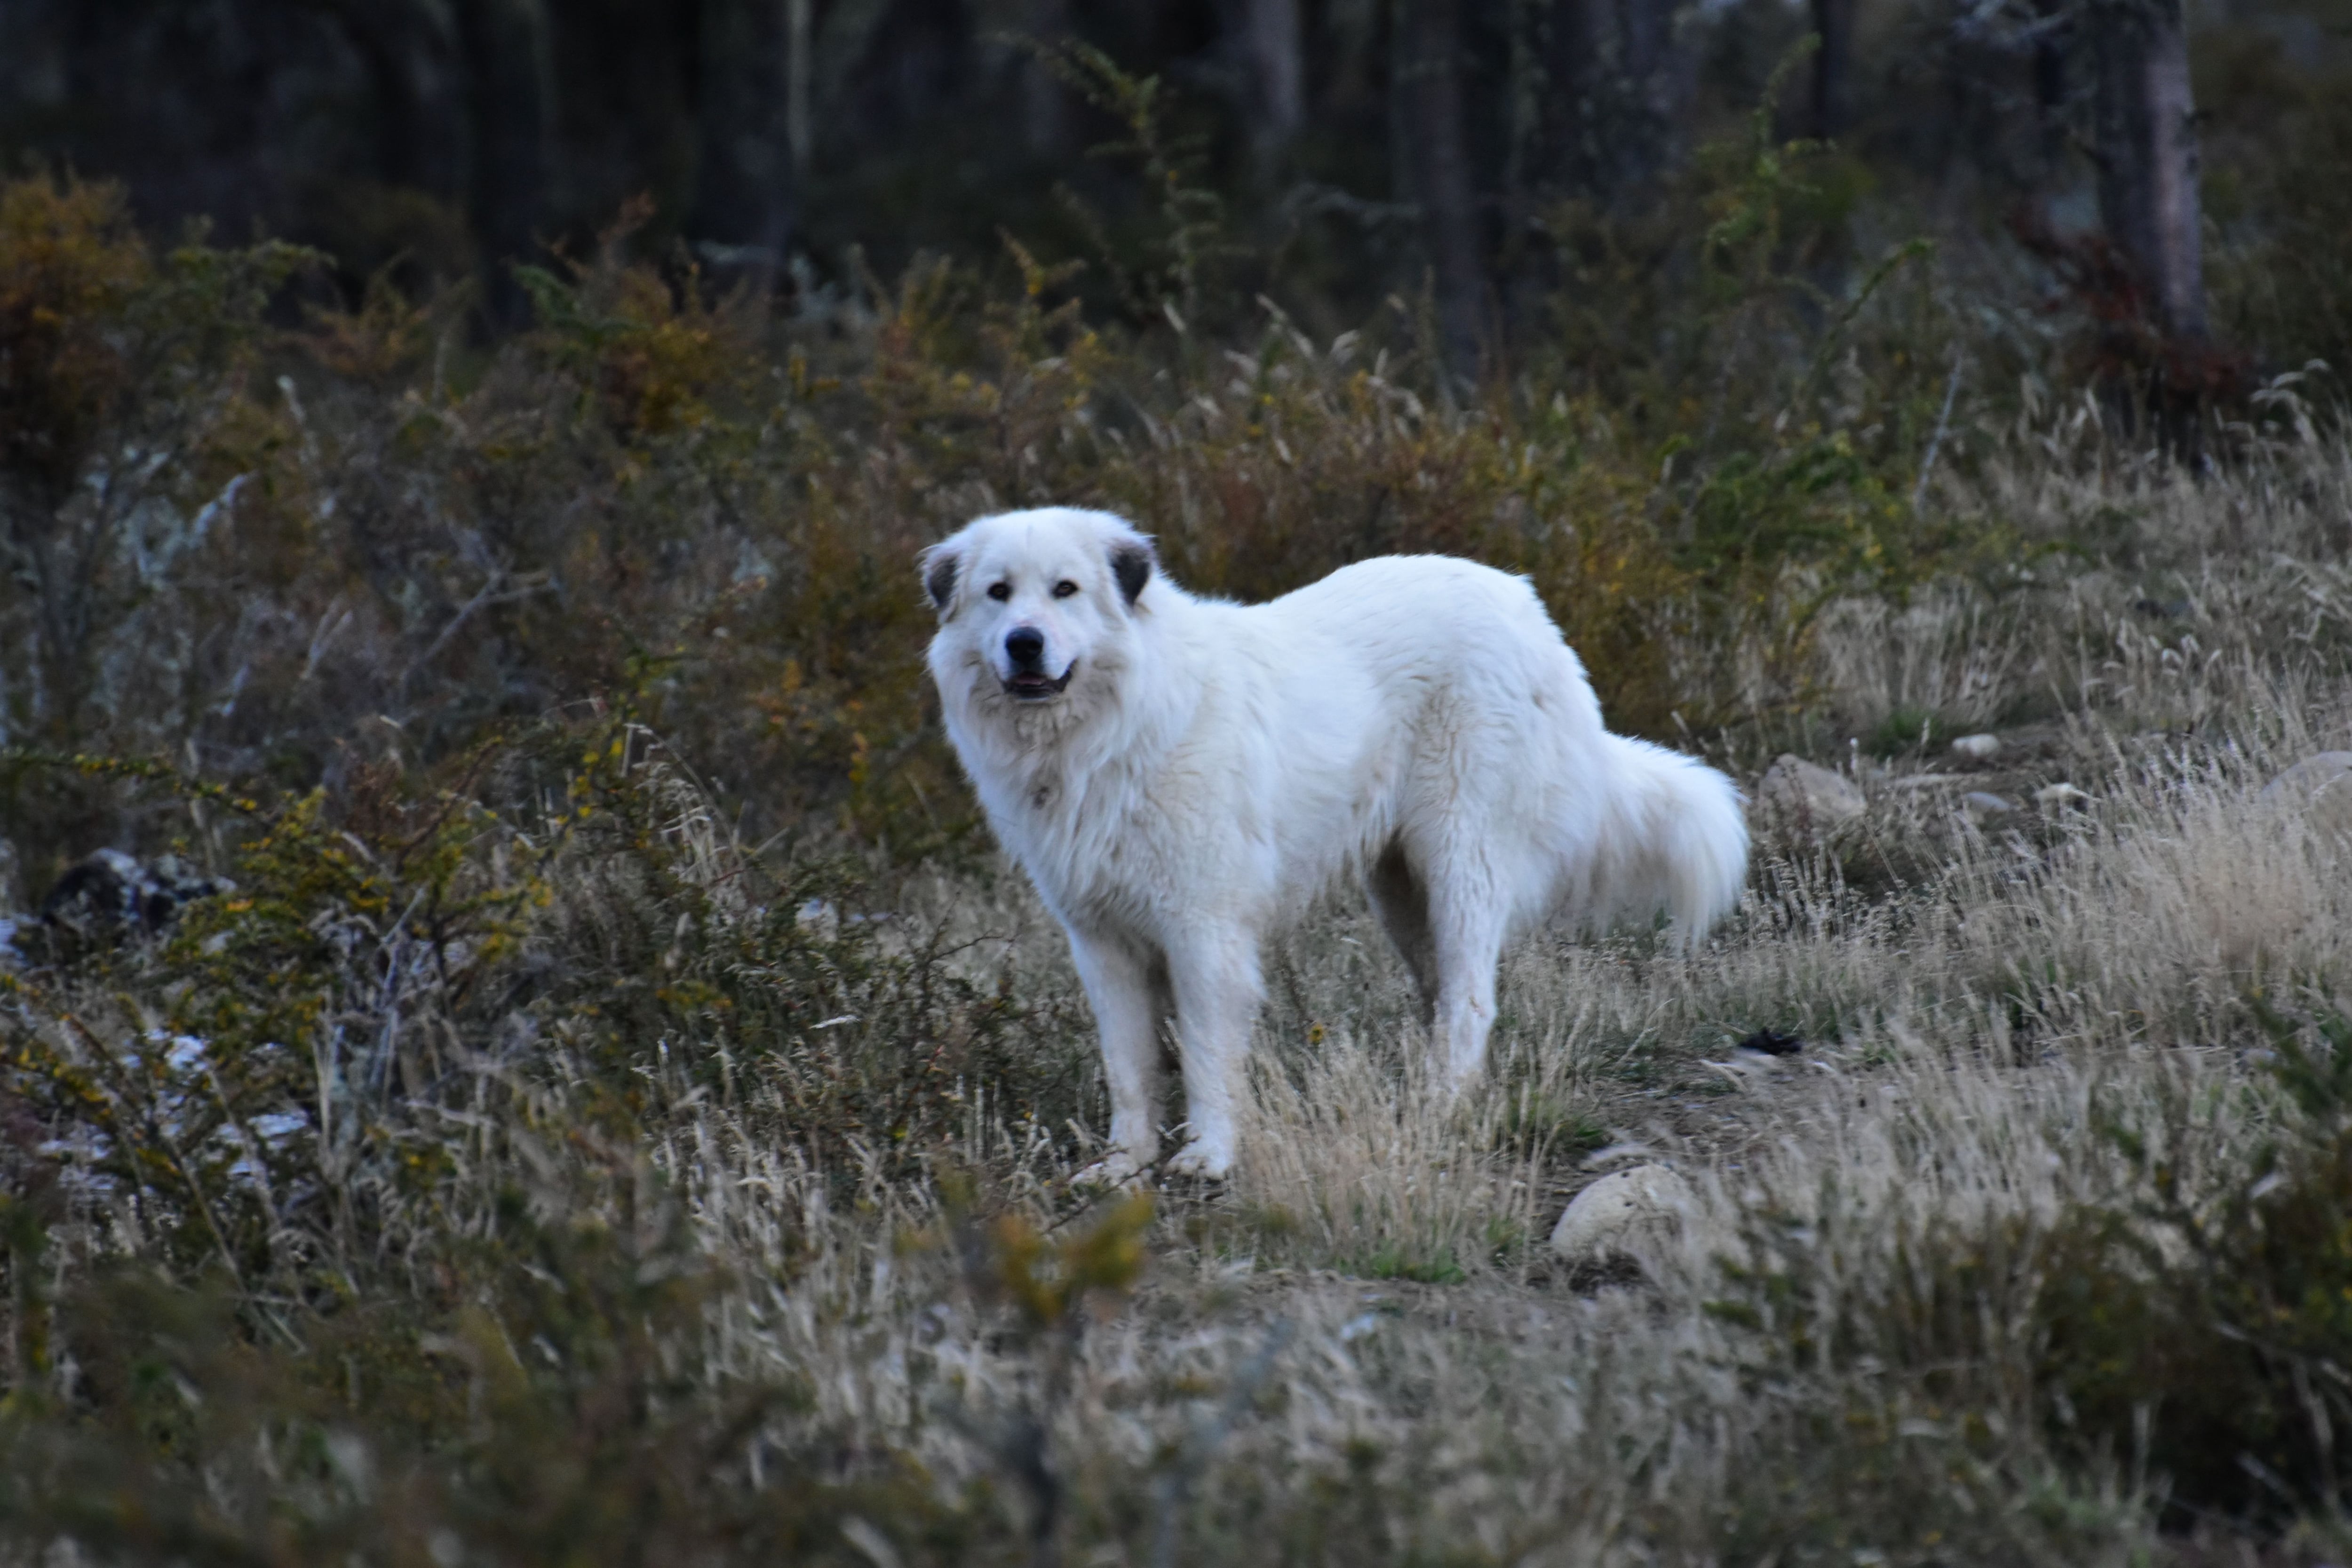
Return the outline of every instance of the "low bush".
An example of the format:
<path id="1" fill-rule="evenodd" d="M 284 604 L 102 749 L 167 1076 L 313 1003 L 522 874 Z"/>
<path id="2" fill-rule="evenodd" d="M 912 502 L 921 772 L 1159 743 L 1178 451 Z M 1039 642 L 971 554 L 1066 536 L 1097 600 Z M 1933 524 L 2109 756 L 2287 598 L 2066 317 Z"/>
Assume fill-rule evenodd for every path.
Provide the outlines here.
<path id="1" fill-rule="evenodd" d="M 2348 1475 L 2335 1436 L 2352 1416 L 2352 1232 L 2344 1218 L 2352 1186 L 2352 1031 L 2333 1013 L 2296 1025 L 2267 1011 L 2279 1059 L 2247 1111 L 2268 1133 L 2218 1150 L 2179 1093 L 2103 1121 L 2119 1179 L 2113 1195 L 2039 1213 L 2011 1210 L 1865 1235 L 1864 1211 L 1829 1192 L 1802 1216 L 1759 1207 L 1725 1258 L 1725 1289 L 1709 1309 L 1746 1335 L 1745 1373 L 1762 1391 L 1799 1392 L 1791 1413 L 1838 1468 L 1910 1470 L 1930 1494 L 1944 1484 L 1926 1456 L 1948 1444 L 1966 1465 L 2028 1463 L 2094 1477 L 2147 1497 L 2161 1519 L 2179 1530 L 2222 1521 L 2268 1528 L 2336 1509 Z M 1857 1266 L 1863 1252 L 1885 1254 L 1884 1270 Z"/>

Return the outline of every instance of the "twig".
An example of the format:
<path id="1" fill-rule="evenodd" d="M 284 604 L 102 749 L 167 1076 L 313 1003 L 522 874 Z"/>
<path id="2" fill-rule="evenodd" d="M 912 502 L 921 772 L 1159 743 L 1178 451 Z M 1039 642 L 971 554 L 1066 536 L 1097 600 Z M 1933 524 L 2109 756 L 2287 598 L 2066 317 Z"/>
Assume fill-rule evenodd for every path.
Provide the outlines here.
<path id="1" fill-rule="evenodd" d="M 523 582 L 503 593 L 499 591 L 502 584 L 509 580 L 503 572 L 493 573 L 475 596 L 457 612 L 425 652 L 404 670 L 397 689 L 404 694 L 411 681 L 437 658 L 455 636 L 477 612 L 487 607 L 521 600 L 552 589 L 553 584 L 549 581 Z"/>
<path id="2" fill-rule="evenodd" d="M 1938 418 L 1922 460 L 1912 500 L 1912 511 L 1916 515 L 1923 505 L 1929 476 L 1948 430 L 1965 363 L 1964 350 L 1956 345 L 1953 363 Z"/>

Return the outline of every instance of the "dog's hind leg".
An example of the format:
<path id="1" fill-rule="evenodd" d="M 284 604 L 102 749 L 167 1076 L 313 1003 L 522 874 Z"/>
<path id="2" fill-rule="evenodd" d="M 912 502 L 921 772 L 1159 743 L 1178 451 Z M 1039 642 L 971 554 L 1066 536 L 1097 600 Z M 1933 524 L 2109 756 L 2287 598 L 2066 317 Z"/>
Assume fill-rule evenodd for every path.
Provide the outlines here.
<path id="1" fill-rule="evenodd" d="M 1245 1065 L 1252 1035 L 1264 998 L 1257 934 L 1244 927 L 1218 925 L 1194 931 L 1169 951 L 1170 973 L 1177 1005 L 1177 1032 L 1187 1108 L 1189 1140 L 1167 1167 L 1173 1173 L 1221 1178 L 1229 1170 L 1238 1145 L 1237 1115 L 1247 1090 Z"/>
<path id="2" fill-rule="evenodd" d="M 1408 967 L 1418 995 L 1423 1026 L 1433 1026 L 1439 988 L 1435 946 L 1425 888 L 1413 868 L 1401 840 L 1392 840 L 1372 863 L 1365 881 L 1382 925 Z"/>
<path id="3" fill-rule="evenodd" d="M 1120 1182 L 1157 1159 L 1160 1147 L 1159 1105 L 1160 993 L 1150 961 L 1123 942 L 1068 930 L 1073 958 L 1096 1018 L 1112 1105 L 1109 1153 L 1085 1175 L 1089 1179 Z"/>
<path id="4" fill-rule="evenodd" d="M 1443 1081 L 1457 1093 L 1483 1070 L 1489 1035 L 1496 1016 L 1496 974 L 1511 913 L 1501 880 L 1479 847 L 1451 846 L 1430 857 L 1424 877 L 1436 975 L 1433 1040 Z"/>

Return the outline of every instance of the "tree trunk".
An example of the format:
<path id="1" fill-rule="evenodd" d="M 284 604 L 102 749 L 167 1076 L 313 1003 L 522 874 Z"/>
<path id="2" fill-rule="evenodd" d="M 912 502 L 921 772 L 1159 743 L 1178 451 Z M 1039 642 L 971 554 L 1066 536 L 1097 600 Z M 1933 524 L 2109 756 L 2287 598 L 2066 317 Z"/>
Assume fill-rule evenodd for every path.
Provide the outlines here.
<path id="1" fill-rule="evenodd" d="M 1617 19 L 1624 75 L 1633 92 L 1640 129 L 1624 166 L 1624 189 L 1647 192 L 1680 159 L 1697 86 L 1697 54 L 1677 37 L 1677 16 L 1681 7 L 1668 0 L 1618 0 Z"/>
<path id="2" fill-rule="evenodd" d="M 1300 0 L 1243 0 L 1236 24 L 1246 73 L 1252 151 L 1262 174 L 1270 174 L 1298 133 L 1305 121 L 1305 78 Z"/>
<path id="3" fill-rule="evenodd" d="M 1420 208 L 1423 237 L 1433 268 L 1438 334 L 1445 369 L 1456 381 L 1473 382 L 1481 371 L 1481 317 L 1487 290 L 1461 84 L 1462 47 L 1457 0 L 1400 0 L 1391 87 L 1401 116 L 1399 141 L 1412 199 Z"/>
<path id="4" fill-rule="evenodd" d="M 2148 318 L 2168 338 L 2192 341 L 2204 339 L 2208 326 L 2201 268 L 2201 217 L 2198 185 L 2200 159 L 2180 0 L 2120 0 L 2091 13 L 2099 77 L 2096 109 L 2099 204 L 2104 226 L 2146 293 Z"/>
<path id="5" fill-rule="evenodd" d="M 495 326 L 509 327 L 528 319 L 529 300 L 511 273 L 510 263 L 530 257 L 541 236 L 554 109 L 547 18 L 540 0 L 475 0 L 455 7 L 458 45 L 466 68 L 466 106 L 469 135 L 466 206 L 483 255 L 486 308 Z"/>
<path id="6" fill-rule="evenodd" d="M 2180 0 L 2113 0 L 2087 13 L 2097 68 L 2095 115 L 2099 205 L 2104 227 L 2127 273 L 2147 341 L 2127 353 L 2144 363 L 2145 395 L 2159 443 L 2176 458 L 2195 467 L 2201 459 L 2201 417 L 2212 362 L 2207 342 L 2209 326 L 2202 277 L 2198 140 Z"/>
<path id="7" fill-rule="evenodd" d="M 790 61 L 791 19 L 788 8 L 771 0 L 701 0 L 697 114 L 697 172 L 688 229 L 700 254 L 717 268 L 772 280 L 785 258 L 795 221 L 792 120 L 793 78 Z"/>
<path id="8" fill-rule="evenodd" d="M 1851 82 L 1854 0 L 1811 0 L 1811 17 L 1819 44 L 1812 66 L 1811 133 L 1816 140 L 1830 141 L 1843 135 L 1852 121 Z"/>
<path id="9" fill-rule="evenodd" d="M 374 119 L 373 177 L 385 185 L 424 188 L 429 184 L 422 169 L 425 118 L 416 69 L 420 41 L 414 14 L 404 4 L 343 4 L 333 5 L 331 11 L 359 55 L 368 78 Z"/>
<path id="10" fill-rule="evenodd" d="M 2039 176 L 2045 184 L 2054 184 L 2067 163 L 2070 150 L 2068 124 L 2074 89 L 2069 66 L 2072 29 L 2060 14 L 2066 0 L 2039 0 L 2038 13 L 2042 25 L 2037 30 L 2032 47 L 2032 79 L 2037 118 Z"/>
<path id="11" fill-rule="evenodd" d="M 786 96 L 787 132 L 796 180 L 805 176 L 810 165 L 814 149 L 814 37 L 813 0 L 785 0 L 787 37 L 785 46 L 787 68 Z"/>
<path id="12" fill-rule="evenodd" d="M 1660 176 L 1675 163 L 1696 86 L 1696 60 L 1675 35 L 1678 6 L 1670 0 L 1551 0 L 1542 48 L 1547 102 L 1541 178 L 1581 188 L 1603 205 L 1621 209 L 1643 205 L 1657 195 Z"/>

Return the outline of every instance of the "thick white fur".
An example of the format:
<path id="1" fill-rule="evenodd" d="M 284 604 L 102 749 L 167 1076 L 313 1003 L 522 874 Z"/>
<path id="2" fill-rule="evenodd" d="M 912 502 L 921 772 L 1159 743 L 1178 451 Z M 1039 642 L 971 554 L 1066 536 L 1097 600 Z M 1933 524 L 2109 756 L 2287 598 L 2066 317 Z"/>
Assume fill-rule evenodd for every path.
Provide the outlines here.
<path id="1" fill-rule="evenodd" d="M 1151 566 L 1149 540 L 1108 513 L 1051 508 L 982 518 L 925 553 L 925 577 L 941 617 L 928 654 L 948 730 L 997 835 L 1064 926 L 1098 1025 L 1113 1104 L 1108 1177 L 1129 1174 L 1159 1155 L 1158 1032 L 1173 1016 L 1191 1132 L 1171 1170 L 1221 1175 L 1234 1159 L 1246 1050 L 1262 1000 L 1261 944 L 1338 876 L 1360 873 L 1418 983 L 1445 1077 L 1457 1087 L 1481 1070 L 1493 1020 L 1498 954 L 1510 937 L 1558 910 L 1589 926 L 1667 912 L 1687 942 L 1737 903 L 1748 841 L 1737 791 L 1726 776 L 1680 753 L 1605 731 L 1588 679 L 1526 580 L 1460 559 L 1429 556 L 1367 560 L 1261 606 L 1193 597 Z M 1006 635 L 1025 626 L 1044 635 L 1045 673 L 1070 679 L 1056 696 L 1013 697 Z M 1113 567 L 1122 554 L 1139 590 L 1130 605 Z"/>

